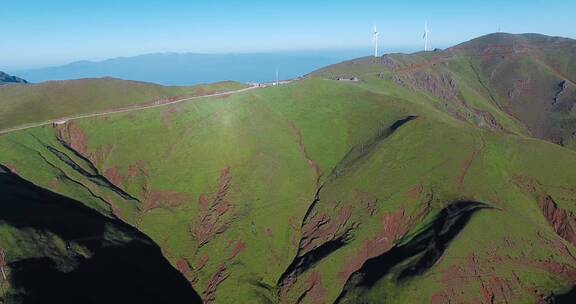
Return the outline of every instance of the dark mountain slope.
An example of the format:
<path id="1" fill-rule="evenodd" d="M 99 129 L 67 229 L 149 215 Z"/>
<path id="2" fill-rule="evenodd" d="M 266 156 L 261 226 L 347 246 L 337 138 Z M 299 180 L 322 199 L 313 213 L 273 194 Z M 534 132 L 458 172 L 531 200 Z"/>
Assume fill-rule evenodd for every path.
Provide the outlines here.
<path id="1" fill-rule="evenodd" d="M 5 73 L 0 71 L 0 85 L 9 84 L 24 84 L 28 83 L 27 81 L 18 77 L 9 75 Z"/>
<path id="2" fill-rule="evenodd" d="M 506 112 L 520 120 L 527 126 L 534 136 L 547 139 L 558 144 L 574 147 L 576 135 L 576 41 L 571 39 L 555 37 L 550 37 L 534 34 L 520 35 L 494 34 L 457 46 L 448 50 L 456 54 L 475 57 L 474 62 L 487 84 L 498 97 L 496 99 Z"/>
<path id="3" fill-rule="evenodd" d="M 80 203 L 41 188 L 21 178 L 9 169 L 0 165 L 0 190 L 2 197 L 0 208 L 0 218 L 2 239 L 11 241 L 2 243 L 2 251 L 6 265 L 2 265 L 11 277 L 12 291 L 4 296 L 11 303 L 123 303 L 135 301 L 142 303 L 156 303 L 161 300 L 173 303 L 200 303 L 199 297 L 180 274 L 167 263 L 156 244 L 132 227 L 91 210 Z M 23 243 L 27 245 L 16 246 Z"/>

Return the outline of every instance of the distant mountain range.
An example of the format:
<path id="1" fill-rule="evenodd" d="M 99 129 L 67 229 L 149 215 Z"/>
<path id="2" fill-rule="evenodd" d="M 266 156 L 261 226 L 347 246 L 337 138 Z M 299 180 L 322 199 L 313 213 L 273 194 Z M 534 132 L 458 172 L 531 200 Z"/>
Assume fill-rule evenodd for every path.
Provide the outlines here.
<path id="1" fill-rule="evenodd" d="M 110 77 L 156 83 L 166 85 L 190 85 L 230 80 L 241 82 L 265 82 L 275 80 L 277 69 L 280 79 L 292 79 L 306 74 L 322 67 L 366 54 L 366 51 L 348 51 L 350 52 L 314 53 L 238 54 L 205 54 L 183 53 L 164 53 L 115 58 L 97 62 L 91 61 L 80 61 L 60 66 L 45 68 L 16 71 L 11 71 L 35 83 L 51 80 L 66 80 L 83 78 Z"/>
<path id="2" fill-rule="evenodd" d="M 21 78 L 14 76 L 12 76 L 3 72 L 0 71 L 0 85 L 8 84 L 13 83 L 28 83 L 27 81 Z"/>

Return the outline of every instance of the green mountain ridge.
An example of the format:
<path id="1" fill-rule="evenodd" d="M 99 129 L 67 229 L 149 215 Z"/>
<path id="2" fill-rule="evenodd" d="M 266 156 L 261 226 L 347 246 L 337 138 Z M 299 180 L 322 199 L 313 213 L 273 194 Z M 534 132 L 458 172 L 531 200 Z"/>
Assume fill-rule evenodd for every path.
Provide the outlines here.
<path id="1" fill-rule="evenodd" d="M 3 118 L 0 122 L 0 130 L 29 123 L 39 122 L 73 116 L 77 115 L 151 104 L 155 102 L 166 102 L 174 99 L 208 94 L 244 88 L 246 85 L 233 82 L 223 82 L 206 85 L 201 85 L 186 87 L 168 87 L 149 83 L 123 80 L 112 78 L 90 78 L 68 81 L 50 81 L 37 84 L 0 87 L 0 114 Z"/>
<path id="2" fill-rule="evenodd" d="M 170 302 L 239 303 L 562 303 L 569 303 L 576 280 L 576 146 L 574 118 L 576 40 L 541 36 L 499 34 L 488 35 L 443 51 L 361 58 L 324 68 L 292 83 L 143 110 L 75 120 L 0 135 L 0 187 L 11 189 L 7 177 L 21 179 L 96 214 L 120 231 L 127 226 L 141 234 L 134 238 L 152 240 L 165 258 L 191 287 L 175 284 L 171 292 L 188 296 Z M 46 228 L 24 229 L 2 212 L 0 216 L 0 246 L 5 254 L 6 281 L 0 280 L 4 300 L 24 301 L 44 293 L 18 283 L 14 278 L 34 276 L 15 266 L 40 258 L 58 264 L 62 272 L 73 272 L 92 259 L 91 248 L 68 239 L 61 231 L 46 232 Z M 23 210 L 14 207 L 29 201 L 19 196 L 3 195 L 2 206 L 24 220 L 29 209 L 42 212 L 40 205 Z M 45 92 L 48 101 L 68 92 L 73 83 L 63 82 L 63 90 Z M 77 113 L 83 113 L 82 97 L 64 103 Z M 117 231 L 115 246 L 125 249 L 130 238 Z M 11 126 L 29 123 L 23 110 L 21 118 L 12 120 Z M 66 223 L 68 208 L 61 207 L 58 222 Z M 97 286 L 85 287 L 87 294 L 104 292 Z M 108 90 L 117 97 L 122 84 Z M 51 285 L 55 293 L 65 287 Z M 92 96 L 82 89 L 78 96 Z M 135 102 L 129 95 L 121 102 Z M 17 105 L 22 97 L 9 101 Z M 14 244 L 26 244 L 26 251 Z M 27 96 L 24 85 L 20 95 Z M 95 238 L 106 240 L 107 234 Z"/>

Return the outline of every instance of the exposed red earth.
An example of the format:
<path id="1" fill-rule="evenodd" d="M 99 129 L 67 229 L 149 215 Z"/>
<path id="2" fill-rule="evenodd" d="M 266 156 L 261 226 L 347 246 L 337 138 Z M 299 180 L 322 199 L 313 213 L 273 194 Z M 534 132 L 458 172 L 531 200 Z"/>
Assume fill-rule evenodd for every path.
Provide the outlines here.
<path id="1" fill-rule="evenodd" d="M 147 189 L 146 193 L 144 194 L 143 211 L 148 212 L 158 208 L 171 208 L 179 206 L 189 201 L 190 199 L 189 195 L 184 193 L 180 193 L 175 191 L 163 191 L 153 190 Z"/>
<path id="2" fill-rule="evenodd" d="M 360 269 L 366 260 L 380 255 L 390 250 L 397 240 L 404 236 L 413 221 L 406 214 L 405 208 L 401 208 L 396 211 L 389 214 L 385 214 L 382 219 L 382 229 L 380 233 L 372 239 L 368 240 L 364 240 L 361 246 L 354 256 L 348 257 L 342 269 L 338 274 L 338 277 L 343 287 L 351 274 Z"/>
<path id="3" fill-rule="evenodd" d="M 226 167 L 221 171 L 216 192 L 211 199 L 204 194 L 199 197 L 200 212 L 196 219 L 192 223 L 191 228 L 192 232 L 196 239 L 199 247 L 201 247 L 207 243 L 217 235 L 226 231 L 234 218 L 233 211 L 233 204 L 226 198 L 231 185 L 230 167 Z"/>
<path id="4" fill-rule="evenodd" d="M 540 207 L 544 215 L 557 234 L 574 245 L 576 245 L 576 216 L 569 212 L 563 209 L 558 207 L 558 206 L 551 196 L 547 195 L 540 200 Z"/>
<path id="5" fill-rule="evenodd" d="M 216 291 L 219 285 L 223 282 L 230 276 L 230 271 L 229 273 L 223 263 L 212 276 L 205 289 L 203 293 L 203 301 L 205 304 L 214 303 Z"/>
<path id="6" fill-rule="evenodd" d="M 58 128 L 60 138 L 64 139 L 70 146 L 73 149 L 82 155 L 86 157 L 88 156 L 87 151 L 87 147 L 88 139 L 84 131 L 73 122 L 66 122 L 62 127 Z"/>
<path id="7" fill-rule="evenodd" d="M 290 122 L 290 126 L 293 131 L 294 131 L 299 148 L 301 152 L 307 161 L 307 163 L 310 168 L 318 180 L 322 173 L 319 166 L 316 161 L 313 160 L 309 155 L 306 149 L 306 147 L 303 141 L 301 130 L 292 122 Z"/>
<path id="8" fill-rule="evenodd" d="M 325 299 L 327 292 L 326 288 L 323 284 L 322 279 L 322 274 L 318 271 L 313 271 L 308 278 L 308 290 L 303 293 L 310 298 L 311 303 L 316 304 L 326 303 L 326 299 Z"/>
<path id="9" fill-rule="evenodd" d="M 479 147 L 475 147 L 470 156 L 470 157 L 464 160 L 461 166 L 461 171 L 457 178 L 457 183 L 459 187 L 463 187 L 466 176 L 475 160 L 480 157 L 481 154 L 484 149 L 486 144 L 484 140 L 485 139 L 481 139 L 481 142 Z"/>

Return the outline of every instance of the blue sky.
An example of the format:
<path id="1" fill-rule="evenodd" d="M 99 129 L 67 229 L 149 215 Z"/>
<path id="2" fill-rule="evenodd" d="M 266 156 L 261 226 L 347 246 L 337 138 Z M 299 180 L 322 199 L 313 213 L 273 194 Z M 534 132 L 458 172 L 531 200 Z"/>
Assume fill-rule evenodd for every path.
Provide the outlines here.
<path id="1" fill-rule="evenodd" d="M 417 1 L 393 0 L 366 1 L 312 0 L 272 1 L 169 1 L 100 0 L 96 1 L 28 0 L 24 1 L 4 1 L 0 6 L 0 17 L 3 27 L 0 37 L 0 67 L 29 67 L 53 65 L 79 60 L 99 60 L 114 57 L 159 52 L 185 52 L 208 53 L 269 52 L 303 50 L 369 49 L 373 22 L 379 25 L 382 48 L 415 48 L 421 45 L 423 23 L 426 19 L 430 26 L 432 47 L 444 47 L 501 29 L 505 32 L 518 33 L 532 32 L 576 38 L 576 0 L 549 0 Z"/>

